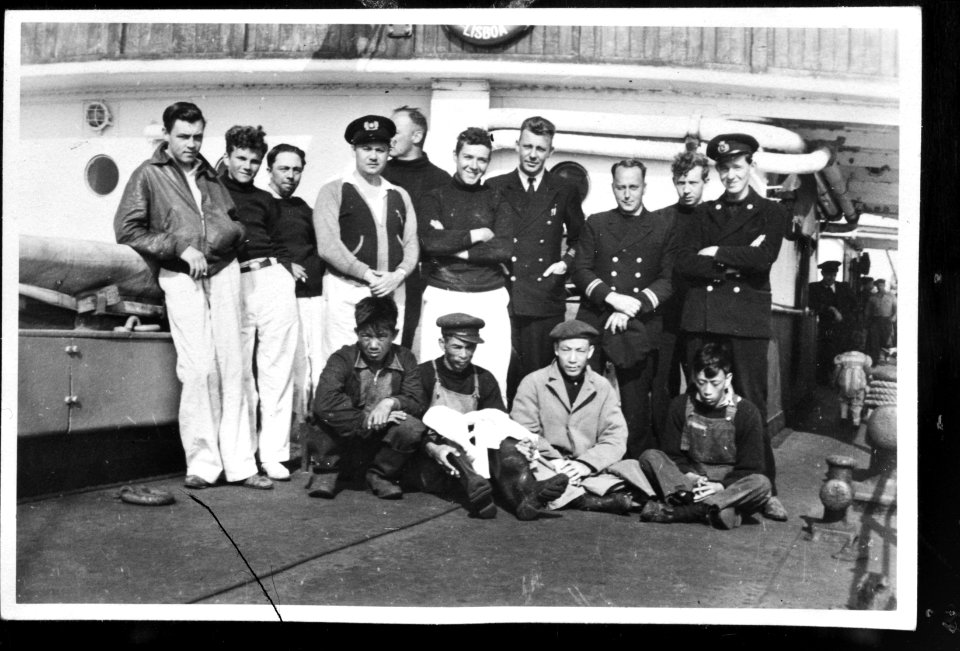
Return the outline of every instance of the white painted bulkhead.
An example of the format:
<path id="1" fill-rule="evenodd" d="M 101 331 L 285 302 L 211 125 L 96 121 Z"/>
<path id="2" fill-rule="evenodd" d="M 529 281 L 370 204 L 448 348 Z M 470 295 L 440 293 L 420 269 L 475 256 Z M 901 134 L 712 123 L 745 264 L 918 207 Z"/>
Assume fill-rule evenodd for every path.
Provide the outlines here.
<path id="1" fill-rule="evenodd" d="M 106 62 L 33 66 L 23 71 L 18 140 L 8 174 L 14 175 L 12 204 L 21 208 L 13 217 L 20 233 L 113 241 L 112 219 L 128 176 L 151 152 L 163 109 L 173 101 L 186 100 L 199 104 L 208 121 L 202 153 L 214 164 L 224 150 L 222 135 L 233 124 L 263 125 L 270 146 L 285 141 L 305 149 L 307 165 L 297 194 L 312 204 L 322 183 L 353 168 L 351 148 L 343 141 L 343 130 L 350 120 L 364 114 L 385 114 L 404 104 L 422 108 L 431 124 L 425 149 L 435 163 L 452 173 L 455 135 L 468 126 L 488 126 L 489 109 L 514 109 L 550 118 L 552 111 L 592 111 L 629 121 L 633 115 L 664 116 L 665 121 L 699 115 L 759 121 L 769 117 L 796 116 L 802 111 L 787 97 L 758 106 L 744 90 L 745 80 L 710 73 L 697 82 L 690 70 L 670 70 L 632 68 L 633 79 L 617 66 L 570 66 L 564 74 L 547 65 L 538 76 L 533 70 L 496 71 L 484 80 L 477 69 L 460 68 L 465 78 L 443 79 L 450 62 L 405 62 L 415 68 L 401 77 L 393 70 L 351 70 L 341 62 L 310 62 L 305 68 L 259 61 L 232 60 L 193 62 Z M 609 188 L 611 156 L 566 153 L 563 132 L 554 139 L 556 151 L 548 166 L 571 159 L 586 167 L 591 183 L 583 208 L 587 215 L 616 206 Z M 823 110 L 822 103 L 833 103 L 835 112 L 851 113 L 853 98 L 876 108 L 863 114 L 870 121 L 883 122 L 889 110 L 878 99 L 884 93 L 874 86 L 829 88 L 831 96 L 809 100 L 809 115 Z M 798 255 L 792 243 L 786 240 L 772 275 L 775 304 L 795 306 L 795 278 Z M 646 159 L 649 166 L 645 204 L 651 210 L 673 203 L 676 197 L 670 179 L 669 161 Z M 85 169 L 96 155 L 107 155 L 117 163 L 120 181 L 114 191 L 100 197 L 86 184 Z M 99 133 L 84 124 L 83 108 L 91 99 L 107 102 L 114 123 Z M 499 140 L 488 173 L 488 177 L 516 167 L 516 154 Z M 753 94 L 784 95 L 783 80 L 772 76 Z M 723 191 L 713 170 L 704 196 L 712 200 Z M 268 186 L 265 167 L 255 181 L 260 188 Z M 677 153 L 683 149 L 682 139 L 673 140 Z M 807 87 L 795 90 L 815 96 Z M 660 148 L 672 145 L 662 139 Z"/>

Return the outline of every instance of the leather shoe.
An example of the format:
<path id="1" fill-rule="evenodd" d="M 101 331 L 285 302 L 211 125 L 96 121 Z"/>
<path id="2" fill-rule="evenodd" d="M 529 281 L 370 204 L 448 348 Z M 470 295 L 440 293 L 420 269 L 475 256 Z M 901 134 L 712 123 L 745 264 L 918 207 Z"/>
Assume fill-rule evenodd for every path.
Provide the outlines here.
<path id="1" fill-rule="evenodd" d="M 369 486 L 374 494 L 381 499 L 394 500 L 401 499 L 403 495 L 402 489 L 398 485 L 374 472 L 368 472 L 366 478 Z"/>
<path id="2" fill-rule="evenodd" d="M 289 481 L 290 477 L 290 473 L 286 467 L 280 462 L 265 462 L 261 464 L 263 470 L 268 478 L 279 481 Z"/>
<path id="3" fill-rule="evenodd" d="M 208 488 L 213 486 L 213 484 L 196 475 L 187 475 L 184 481 L 184 487 L 198 490 Z"/>
<path id="4" fill-rule="evenodd" d="M 778 498 L 771 496 L 765 504 L 762 510 L 763 517 L 777 521 L 787 521 L 788 517 L 787 511 Z"/>
<path id="5" fill-rule="evenodd" d="M 646 502 L 643 507 L 640 514 L 640 519 L 644 522 L 667 523 L 672 522 L 672 514 L 663 502 L 652 499 Z"/>
<path id="6" fill-rule="evenodd" d="M 243 487 L 264 490 L 273 489 L 273 482 L 268 477 L 258 474 L 254 474 L 249 477 L 240 484 Z"/>
<path id="7" fill-rule="evenodd" d="M 672 506 L 682 506 L 692 504 L 694 503 L 694 493 L 688 490 L 680 489 L 666 496 L 666 503 Z"/>
<path id="8" fill-rule="evenodd" d="M 336 487 L 338 476 L 338 472 L 315 472 L 311 477 L 305 487 L 309 491 L 307 496 L 317 498 L 332 499 L 336 496 Z"/>
<path id="9" fill-rule="evenodd" d="M 617 492 L 602 496 L 598 496 L 587 493 L 570 502 L 568 508 L 587 511 L 605 512 L 623 515 L 627 515 L 631 509 L 632 503 L 632 499 L 630 495 L 624 492 Z"/>
<path id="10" fill-rule="evenodd" d="M 728 530 L 740 526 L 742 519 L 739 513 L 732 507 L 721 509 L 714 507 L 708 510 L 708 518 L 710 523 L 714 528 Z"/>

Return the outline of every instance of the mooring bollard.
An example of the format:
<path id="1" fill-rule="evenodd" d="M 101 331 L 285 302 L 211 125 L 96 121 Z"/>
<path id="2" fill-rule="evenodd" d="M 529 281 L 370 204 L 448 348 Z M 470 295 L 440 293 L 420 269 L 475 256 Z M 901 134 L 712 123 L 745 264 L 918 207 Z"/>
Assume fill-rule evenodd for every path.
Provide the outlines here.
<path id="1" fill-rule="evenodd" d="M 819 497 L 824 506 L 824 514 L 822 519 L 824 523 L 846 522 L 848 508 L 853 503 L 853 469 L 857 463 L 853 458 L 841 455 L 830 455 L 826 459 L 828 465 L 827 478 L 820 490 Z"/>

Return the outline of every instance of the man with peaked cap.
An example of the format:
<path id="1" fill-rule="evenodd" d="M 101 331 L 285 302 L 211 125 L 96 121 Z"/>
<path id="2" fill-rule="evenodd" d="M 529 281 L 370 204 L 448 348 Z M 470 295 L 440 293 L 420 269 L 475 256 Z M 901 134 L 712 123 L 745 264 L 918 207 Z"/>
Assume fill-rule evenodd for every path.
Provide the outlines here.
<path id="1" fill-rule="evenodd" d="M 767 358 L 771 333 L 771 297 L 770 270 L 778 256 L 790 216 L 779 204 L 762 197 L 748 184 L 756 166 L 752 157 L 759 147 L 757 140 L 748 134 L 719 134 L 708 143 L 707 156 L 714 160 L 725 192 L 719 199 L 701 204 L 681 235 L 677 266 L 678 272 L 689 284 L 681 319 L 681 328 L 686 333 L 688 361 L 708 341 L 726 342 L 733 354 L 733 382 L 735 391 L 760 409 L 765 429 L 768 388 Z M 764 439 L 766 473 L 776 496 L 775 462 L 768 433 Z M 764 505 L 763 514 L 772 519 L 783 520 L 788 516 L 779 499 L 773 497 Z"/>
<path id="2" fill-rule="evenodd" d="M 848 284 L 836 280 L 840 265 L 839 261 L 827 261 L 818 265 L 823 279 L 809 284 L 808 306 L 818 316 L 817 327 L 817 382 L 823 385 L 829 385 L 832 379 L 833 361 L 836 355 L 851 349 L 853 345 L 852 336 L 855 325 L 856 297 Z"/>
<path id="3" fill-rule="evenodd" d="M 313 214 L 319 253 L 327 264 L 323 283 L 326 323 L 323 351 L 328 355 L 355 340 L 353 310 L 358 301 L 367 296 L 393 297 L 397 304 L 402 325 L 405 300 L 404 279 L 416 266 L 419 256 L 415 210 L 406 191 L 382 178 L 391 142 L 396 132 L 395 124 L 387 117 L 368 115 L 353 120 L 346 128 L 344 138 L 353 147 L 356 169 L 352 174 L 329 182 L 320 189 Z"/>
<path id="4" fill-rule="evenodd" d="M 628 426 L 627 458 L 638 459 L 644 450 L 657 447 L 653 427 L 650 394 L 658 363 L 657 351 L 662 325 L 660 305 L 672 296 L 672 279 L 676 248 L 674 217 L 668 213 L 652 214 L 643 206 L 646 167 L 639 159 L 620 160 L 612 166 L 612 188 L 618 208 L 593 215 L 586 221 L 578 247 L 572 279 L 583 297 L 576 317 L 602 332 L 602 354 L 593 357 L 591 363 L 595 371 L 601 372 L 608 359 L 616 368 L 621 407 Z"/>
<path id="5" fill-rule="evenodd" d="M 550 365 L 526 376 L 520 383 L 511 412 L 511 418 L 539 438 L 538 457 L 532 466 L 535 477 L 542 480 L 559 475 L 567 477 L 567 487 L 563 494 L 546 505 L 550 510 L 564 508 L 628 514 L 632 510 L 637 510 L 655 493 L 636 459 L 623 459 L 627 443 L 627 426 L 620 408 L 617 393 L 609 382 L 589 366 L 588 361 L 594 353 L 598 331 L 587 323 L 574 319 L 555 326 L 550 333 L 556 357 Z M 510 438 L 501 445 L 501 456 L 508 452 L 511 442 Z M 509 479 L 502 476 L 497 478 L 506 489 Z"/>

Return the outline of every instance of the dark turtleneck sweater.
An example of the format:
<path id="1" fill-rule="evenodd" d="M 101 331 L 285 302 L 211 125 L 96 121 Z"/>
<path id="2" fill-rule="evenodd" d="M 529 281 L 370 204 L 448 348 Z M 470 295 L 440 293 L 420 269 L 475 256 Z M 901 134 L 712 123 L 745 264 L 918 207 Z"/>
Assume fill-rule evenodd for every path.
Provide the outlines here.
<path id="1" fill-rule="evenodd" d="M 289 270 L 291 255 L 275 236 L 279 214 L 279 206 L 271 194 L 256 187 L 253 183 L 243 184 L 236 182 L 226 171 L 219 177 L 229 192 L 237 208 L 236 219 L 246 228 L 246 238 L 241 246 L 237 260 L 242 263 L 246 261 L 262 257 L 275 257 Z"/>
<path id="2" fill-rule="evenodd" d="M 296 283 L 296 297 L 310 297 L 322 295 L 322 280 L 326 264 L 318 254 L 313 222 L 313 211 L 307 203 L 299 197 L 292 196 L 285 198 L 274 198 L 279 207 L 279 218 L 276 224 L 275 236 L 279 243 L 287 248 L 292 257 L 292 261 L 303 266 L 307 275 L 306 281 Z"/>
<path id="3" fill-rule="evenodd" d="M 682 310 L 688 286 L 675 267 L 673 275 L 673 293 L 660 307 L 660 311 L 663 316 L 663 332 L 674 333 L 679 332 Z M 683 233 L 697 206 L 684 206 L 678 202 L 674 204 L 657 210 L 652 214 L 674 216 L 675 229 L 679 233 Z"/>
<path id="4" fill-rule="evenodd" d="M 419 219 L 420 201 L 425 194 L 435 188 L 443 186 L 450 182 L 451 176 L 439 167 L 431 163 L 427 155 L 423 155 L 415 160 L 405 160 L 393 159 L 389 160 L 382 174 L 388 181 L 405 189 L 410 196 Z"/>
<path id="5" fill-rule="evenodd" d="M 506 282 L 501 264 L 509 262 L 513 253 L 514 213 L 498 191 L 480 183 L 468 186 L 454 176 L 451 182 L 424 195 L 418 210 L 418 232 L 420 237 L 423 272 L 428 285 L 454 291 L 471 292 L 491 291 L 503 287 Z M 471 244 L 470 230 L 484 227 L 493 231 L 495 237 L 486 242 Z M 467 260 L 455 257 L 456 253 L 467 249 Z"/>

